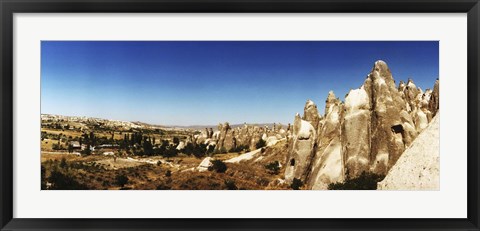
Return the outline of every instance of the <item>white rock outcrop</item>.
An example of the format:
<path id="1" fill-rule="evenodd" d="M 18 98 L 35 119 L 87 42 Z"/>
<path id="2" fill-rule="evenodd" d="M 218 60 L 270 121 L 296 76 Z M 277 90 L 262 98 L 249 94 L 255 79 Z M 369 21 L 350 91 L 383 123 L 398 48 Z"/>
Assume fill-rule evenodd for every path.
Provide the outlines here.
<path id="1" fill-rule="evenodd" d="M 211 157 L 207 157 L 203 159 L 201 163 L 197 166 L 196 170 L 201 172 L 206 171 L 207 171 L 209 167 L 213 165 L 211 162 L 212 158 Z"/>
<path id="2" fill-rule="evenodd" d="M 401 156 L 396 163 L 390 170 L 384 179 L 384 180 L 378 183 L 378 190 L 439 190 L 440 176 L 439 169 L 440 165 L 439 160 L 439 149 L 440 145 L 439 128 L 439 112 L 425 129 L 405 151 Z"/>
<path id="3" fill-rule="evenodd" d="M 315 129 L 312 124 L 302 119 L 298 113 L 296 113 L 293 129 L 292 145 L 289 151 L 287 166 L 285 172 L 285 178 L 287 182 L 291 182 L 295 178 L 299 179 L 305 182 L 308 173 L 308 169 L 313 153 L 314 155 L 314 148 L 316 140 L 316 133 Z"/>

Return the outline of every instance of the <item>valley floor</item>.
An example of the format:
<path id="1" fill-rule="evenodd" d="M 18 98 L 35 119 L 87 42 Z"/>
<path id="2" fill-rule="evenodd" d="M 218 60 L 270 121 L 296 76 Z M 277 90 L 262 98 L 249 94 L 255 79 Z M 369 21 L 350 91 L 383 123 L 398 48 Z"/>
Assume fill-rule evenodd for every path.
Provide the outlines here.
<path id="1" fill-rule="evenodd" d="M 238 153 L 216 154 L 211 159 L 225 161 L 227 167 L 225 172 L 209 171 L 198 172 L 197 168 L 203 159 L 188 156 L 167 158 L 157 156 L 151 157 L 118 157 L 99 155 L 79 156 L 65 152 L 56 152 L 44 151 L 41 156 L 42 172 L 42 189 L 69 189 L 73 190 L 80 189 L 107 190 L 129 189 L 140 190 L 165 190 L 169 189 L 184 190 L 218 190 L 233 189 L 248 190 L 279 189 L 289 189 L 288 186 L 279 184 L 280 173 L 273 173 L 267 170 L 263 164 L 247 164 L 236 161 L 227 161 L 245 158 Z"/>

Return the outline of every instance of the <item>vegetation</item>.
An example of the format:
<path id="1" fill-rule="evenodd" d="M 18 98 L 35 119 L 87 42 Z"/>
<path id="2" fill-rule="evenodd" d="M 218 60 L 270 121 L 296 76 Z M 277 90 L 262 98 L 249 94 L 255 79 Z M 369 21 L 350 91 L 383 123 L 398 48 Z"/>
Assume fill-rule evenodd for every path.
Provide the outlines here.
<path id="1" fill-rule="evenodd" d="M 280 163 L 277 161 L 273 161 L 275 162 L 270 162 L 269 164 L 265 165 L 265 167 L 270 174 L 275 175 L 279 174 L 280 168 Z"/>
<path id="2" fill-rule="evenodd" d="M 211 171 L 200 172 L 196 171 L 180 171 L 175 167 L 181 160 L 182 169 L 195 168 L 202 160 L 194 157 L 174 157 L 167 161 L 174 165 L 166 164 L 156 165 L 156 161 L 151 163 L 141 163 L 128 161 L 124 162 L 117 160 L 115 169 L 107 163 L 113 163 L 113 157 L 98 155 L 83 156 L 50 154 L 42 154 L 42 174 L 42 184 L 45 189 L 68 189 L 72 190 L 79 189 L 115 190 L 122 189 L 152 190 L 193 190 L 197 189 L 202 190 L 250 189 L 254 190 L 273 189 L 289 189 L 289 185 L 283 184 L 273 184 L 278 178 L 278 176 L 269 174 L 265 169 L 263 164 L 249 164 L 245 165 L 233 164 L 226 164 L 227 168 L 224 173 L 219 173 L 211 167 Z M 63 180 L 75 183 L 60 183 L 54 182 L 50 179 L 50 175 L 55 171 L 61 173 L 71 179 Z M 128 182 L 122 186 L 116 181 L 119 175 L 127 176 Z M 64 169 L 60 167 L 62 157 L 65 158 L 69 168 Z M 52 187 L 54 183 L 56 187 Z"/>
<path id="3" fill-rule="evenodd" d="M 238 189 L 236 185 L 235 186 L 235 181 L 233 180 L 225 180 L 224 183 L 228 190 L 236 190 Z"/>
<path id="4" fill-rule="evenodd" d="M 59 139 L 58 143 L 53 144 L 52 147 L 53 150 L 63 150 L 65 149 L 63 145 L 59 142 L 61 141 Z"/>
<path id="5" fill-rule="evenodd" d="M 65 158 L 62 158 L 60 163 L 60 167 L 63 169 L 68 168 L 68 165 Z"/>
<path id="6" fill-rule="evenodd" d="M 207 144 L 202 144 L 204 143 L 198 144 L 196 145 L 192 143 L 188 143 L 182 151 L 183 153 L 188 155 L 192 155 L 198 158 L 202 158 L 211 153 L 213 153 L 214 149 L 214 146 L 207 146 Z"/>
<path id="7" fill-rule="evenodd" d="M 140 127 L 124 128 L 96 121 L 73 122 L 59 119 L 42 120 L 41 143 L 41 189 L 45 190 L 118 189 L 162 190 L 171 189 L 233 190 L 254 189 L 288 189 L 289 185 L 276 183 L 278 177 L 274 172 L 280 172 L 277 157 L 268 157 L 262 162 L 247 165 L 231 164 L 226 165 L 223 161 L 234 157 L 241 153 L 249 151 L 249 145 L 238 145 L 228 151 L 225 147 L 217 147 L 200 142 L 187 142 L 190 136 L 201 132 L 177 130 L 165 130 L 157 128 Z M 208 171 L 202 172 L 189 170 L 197 167 L 205 156 L 211 156 L 215 159 Z M 178 145 L 184 141 L 185 145 L 183 149 L 177 150 Z M 262 139 L 258 146 L 266 146 Z"/>
<path id="8" fill-rule="evenodd" d="M 127 184 L 129 179 L 128 178 L 128 177 L 122 174 L 123 175 L 118 175 L 116 178 L 116 184 L 120 186 L 120 187 L 124 187 L 125 185 L 126 184 Z"/>
<path id="9" fill-rule="evenodd" d="M 383 175 L 378 175 L 373 173 L 367 172 L 362 172 L 360 176 L 356 178 L 346 179 L 345 182 L 341 183 L 333 183 L 329 184 L 328 189 L 331 190 L 376 190 L 377 188 L 377 183 L 383 180 L 385 176 Z"/>
<path id="10" fill-rule="evenodd" d="M 41 190 L 43 190 L 47 189 L 46 182 L 46 169 L 42 164 L 41 169 Z"/>
<path id="11" fill-rule="evenodd" d="M 226 165 L 223 161 L 219 160 L 213 160 L 212 162 L 212 166 L 209 167 L 209 171 L 214 171 L 218 173 L 223 173 L 227 170 L 227 166 Z"/>
<path id="12" fill-rule="evenodd" d="M 256 144 L 256 148 L 258 149 L 266 146 L 266 141 L 265 141 L 262 139 L 260 139 Z"/>
<path id="13" fill-rule="evenodd" d="M 51 184 L 51 187 L 48 189 L 65 190 L 79 190 L 88 189 L 85 185 L 81 184 L 75 180 L 73 176 L 69 174 L 59 171 L 52 171 L 48 180 Z"/>
<path id="14" fill-rule="evenodd" d="M 290 186 L 290 188 L 294 190 L 298 190 L 303 186 L 303 182 L 300 179 L 294 178 Z"/>

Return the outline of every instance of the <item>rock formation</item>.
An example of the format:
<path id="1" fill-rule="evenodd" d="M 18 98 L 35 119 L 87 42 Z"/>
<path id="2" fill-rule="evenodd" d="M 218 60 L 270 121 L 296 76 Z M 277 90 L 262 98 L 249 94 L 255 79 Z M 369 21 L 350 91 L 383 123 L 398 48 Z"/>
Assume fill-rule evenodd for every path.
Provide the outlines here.
<path id="1" fill-rule="evenodd" d="M 242 126 L 238 126 L 232 127 L 228 122 L 218 124 L 217 131 L 215 131 L 211 128 L 206 128 L 199 133 L 190 137 L 188 142 L 182 143 L 182 145 L 178 145 L 177 150 L 181 151 L 188 143 L 192 143 L 196 145 L 201 144 L 207 145 L 207 150 L 214 150 L 218 152 L 229 152 L 243 150 L 250 150 L 252 151 L 257 149 L 256 144 L 262 139 L 266 142 L 266 146 L 270 146 L 274 145 L 279 141 L 285 139 L 289 134 L 289 132 L 284 130 L 281 124 L 275 124 L 274 126 L 275 130 L 271 129 L 268 129 L 268 126 L 263 126 L 247 125 L 246 123 Z"/>
<path id="2" fill-rule="evenodd" d="M 341 135 L 341 121 L 343 118 L 343 105 L 341 101 L 335 97 L 335 94 L 331 91 L 328 96 L 326 102 L 324 119 L 319 124 L 317 143 L 317 148 L 314 159 L 312 164 L 311 173 L 308 184 L 312 186 L 312 189 L 326 189 L 330 183 L 338 182 L 344 180 L 344 168 L 342 152 Z"/>
<path id="3" fill-rule="evenodd" d="M 350 91 L 350 92 L 345 99 L 344 111 L 345 115 L 341 129 L 342 157 L 343 155 L 346 171 L 346 176 L 354 176 L 358 173 L 369 170 L 370 163 L 371 131 L 371 122 L 372 114 L 369 96 L 363 86 L 362 88 Z"/>
<path id="4" fill-rule="evenodd" d="M 318 110 L 316 105 L 313 101 L 309 100 L 308 99 L 304 108 L 304 114 L 302 119 L 309 122 L 315 129 L 318 129 L 318 124 L 320 120 L 320 115 L 319 117 Z"/>
<path id="5" fill-rule="evenodd" d="M 287 182 L 291 182 L 295 178 L 305 181 L 309 172 L 309 167 L 311 159 L 314 154 L 316 141 L 316 132 L 314 126 L 309 122 L 305 120 L 301 119 L 300 115 L 296 114 L 293 126 L 293 134 L 291 149 L 289 152 L 289 156 L 285 173 L 285 178 Z"/>
<path id="6" fill-rule="evenodd" d="M 201 163 L 197 166 L 196 170 L 201 172 L 206 171 L 207 171 L 209 167 L 213 165 L 211 162 L 212 158 L 211 157 L 207 157 L 203 159 Z"/>
<path id="7" fill-rule="evenodd" d="M 437 114 L 428 126 L 415 140 L 410 147 L 406 149 L 406 150 L 390 170 L 384 179 L 384 180 L 378 183 L 378 189 L 385 190 L 438 190 L 440 181 L 439 174 L 439 140 L 439 114 Z"/>
<path id="8" fill-rule="evenodd" d="M 397 88 L 393 77 L 386 63 L 378 60 L 360 88 L 352 90 L 346 95 L 344 103 L 337 99 L 333 92 L 329 92 L 326 102 L 325 113 L 323 117 L 318 114 L 317 106 L 309 99 L 305 105 L 303 118 L 296 114 L 292 133 L 288 143 L 289 148 L 285 176 L 287 183 L 296 178 L 306 183 L 308 188 L 317 189 L 326 189 L 330 183 L 340 182 L 347 178 L 355 178 L 363 172 L 372 172 L 377 174 L 384 175 L 392 168 L 405 150 L 409 147 L 421 131 L 425 129 L 438 110 L 438 79 L 433 91 L 429 90 L 423 91 L 415 86 L 413 80 L 409 79 L 406 84 L 402 81 Z"/>
<path id="9" fill-rule="evenodd" d="M 268 126 L 254 126 L 245 124 L 241 126 L 231 126 L 227 123 L 217 125 L 219 130 L 206 129 L 191 139 L 193 143 L 204 143 L 218 151 L 227 151 L 249 148 L 251 151 L 227 161 L 231 163 L 245 164 L 244 161 L 254 163 L 258 161 L 281 160 L 280 165 L 285 167 L 284 177 L 287 184 L 296 179 L 301 180 L 308 189 L 327 189 L 329 184 L 344 181 L 345 179 L 358 177 L 363 171 L 388 176 L 379 186 L 385 189 L 418 188 L 434 188 L 438 171 L 438 161 L 433 154 L 438 155 L 438 121 L 439 99 L 439 81 L 437 80 L 432 90 L 428 89 L 424 91 L 416 86 L 411 78 L 406 83 L 401 80 L 397 88 L 390 70 L 384 61 L 376 61 L 361 87 L 349 91 L 343 103 L 332 91 L 328 93 L 323 114 L 319 113 L 317 106 L 312 100 L 306 100 L 303 116 L 297 113 L 293 124 L 283 129 L 281 124 L 274 124 L 271 130 Z M 406 169 L 424 179 L 417 182 L 411 178 L 401 176 L 406 173 Z M 211 159 L 204 159 L 197 169 L 202 171 L 208 168 Z M 256 144 L 261 140 L 265 141 L 266 148 L 257 149 Z M 427 147 L 426 138 L 435 140 L 429 143 L 435 147 Z M 420 169 L 420 165 L 428 169 Z M 274 159 L 270 154 L 276 155 Z"/>
<path id="10" fill-rule="evenodd" d="M 439 109 L 439 80 L 437 79 L 434 86 L 433 91 L 431 95 L 431 97 L 429 101 L 428 107 L 431 112 L 432 112 L 433 116 L 435 116 Z"/>

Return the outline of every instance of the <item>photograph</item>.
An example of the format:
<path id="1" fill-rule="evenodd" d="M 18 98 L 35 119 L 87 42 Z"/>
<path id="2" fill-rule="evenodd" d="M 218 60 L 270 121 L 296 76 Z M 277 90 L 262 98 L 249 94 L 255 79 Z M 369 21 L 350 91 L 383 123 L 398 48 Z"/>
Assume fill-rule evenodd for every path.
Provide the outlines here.
<path id="1" fill-rule="evenodd" d="M 33 154 L 41 163 L 41 190 L 340 190 L 439 191 L 440 187 L 439 41 L 168 41 L 90 41 L 42 40 L 40 47 L 40 128 L 31 128 L 41 133 L 40 151 Z"/>

